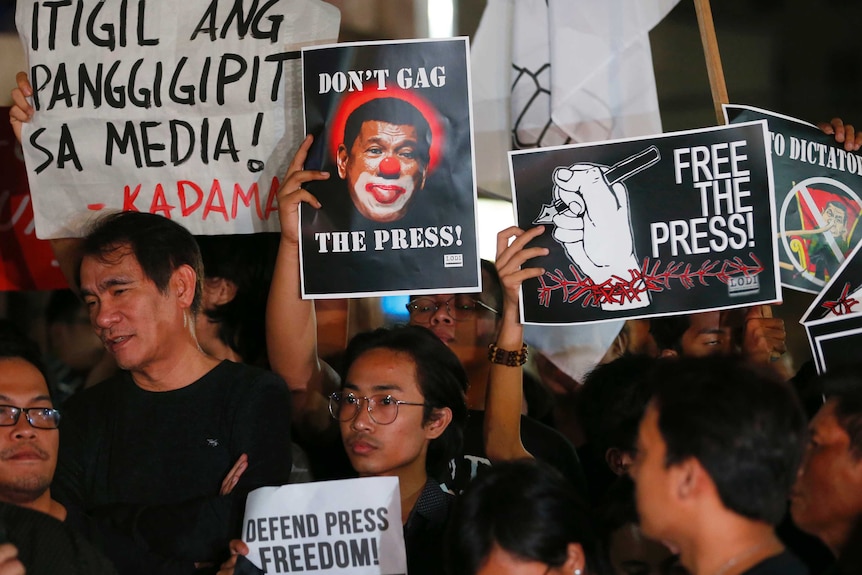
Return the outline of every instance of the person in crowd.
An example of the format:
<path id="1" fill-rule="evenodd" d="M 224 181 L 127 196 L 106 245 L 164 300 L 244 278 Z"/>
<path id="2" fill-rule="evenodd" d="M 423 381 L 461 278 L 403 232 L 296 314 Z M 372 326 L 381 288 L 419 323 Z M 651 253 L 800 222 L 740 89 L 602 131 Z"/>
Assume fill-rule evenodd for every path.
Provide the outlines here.
<path id="1" fill-rule="evenodd" d="M 302 169 L 311 140 L 308 136 L 292 161 L 279 195 L 279 211 L 282 227 L 282 244 L 279 250 L 269 304 L 269 312 L 278 311 L 277 318 L 292 318 L 294 325 L 287 321 L 267 322 L 268 335 L 275 333 L 275 339 L 268 339 L 273 366 L 281 365 L 286 355 L 293 369 L 285 370 L 297 401 L 324 404 L 340 438 L 341 452 L 346 454 L 354 473 L 360 476 L 398 476 L 409 572 L 414 573 L 437 573 L 441 564 L 439 550 L 451 500 L 438 484 L 450 459 L 459 453 L 467 414 L 465 396 L 467 376 L 457 357 L 429 330 L 412 326 L 380 330 L 355 336 L 347 347 L 343 364 L 343 378 L 323 371 L 317 354 L 313 304 L 299 296 L 298 250 L 296 246 L 298 227 L 298 206 L 303 201 L 319 207 L 317 200 L 301 186 L 310 180 L 326 178 L 319 172 Z M 326 378 L 339 382 L 339 390 L 325 398 L 322 385 Z M 235 541 L 231 548 L 242 556 L 248 549 Z M 307 338 L 298 337 L 297 326 L 304 326 L 310 330 Z M 237 560 L 233 557 L 222 569 L 232 572 Z M 319 451 L 329 455 L 336 450 L 318 443 Z M 320 430 L 326 426 L 318 421 L 313 424 Z M 302 343 L 311 345 L 300 351 Z"/>
<path id="2" fill-rule="evenodd" d="M 800 529 L 817 537 L 839 558 L 846 549 L 854 527 L 862 516 L 862 380 L 856 371 L 849 370 L 825 376 L 821 382 L 826 401 L 809 424 L 810 438 L 791 498 L 791 516 Z"/>
<path id="3" fill-rule="evenodd" d="M 63 521 L 66 517 L 66 509 L 51 497 L 50 487 L 57 464 L 60 414 L 54 407 L 49 392 L 39 350 L 36 344 L 5 328 L 0 333 L 0 414 L 0 495 L 0 501 L 36 510 Z"/>
<path id="4" fill-rule="evenodd" d="M 805 416 L 791 387 L 765 371 L 756 371 L 741 361 L 724 358 L 683 358 L 660 362 L 652 374 L 653 397 L 640 424 L 636 458 L 630 473 L 635 480 L 637 506 L 643 534 L 679 550 L 681 564 L 695 575 L 758 575 L 773 574 L 791 575 L 808 573 L 804 565 L 784 548 L 773 530 L 781 518 L 807 441 Z"/>
<path id="5" fill-rule="evenodd" d="M 428 328 L 453 350 L 467 370 L 470 380 L 467 399 L 470 410 L 463 454 L 455 463 L 452 480 L 446 483 L 455 491 L 462 491 L 479 470 L 489 465 L 491 460 L 485 450 L 483 435 L 487 392 L 495 361 L 507 361 L 508 357 L 489 351 L 497 339 L 504 317 L 498 310 L 503 300 L 501 281 L 494 264 L 486 260 L 481 261 L 483 291 L 480 295 L 464 293 L 458 294 L 436 294 L 412 298 L 408 304 L 409 324 Z M 570 442 L 556 430 L 524 414 L 523 403 L 519 411 L 521 440 L 533 456 L 548 463 L 557 469 L 572 482 L 582 494 L 586 495 L 586 484 L 577 454 Z M 528 356 L 522 342 L 518 347 L 516 370 L 522 373 L 522 366 Z"/>
<path id="6" fill-rule="evenodd" d="M 228 541 L 241 522 L 245 493 L 259 486 L 287 484 L 290 474 L 290 396 L 282 381 L 271 373 L 244 365 L 218 361 L 202 352 L 195 337 L 195 315 L 200 308 L 203 276 L 200 252 L 192 235 L 178 224 L 160 216 L 136 212 L 120 212 L 100 218 L 84 239 L 78 277 L 93 328 L 121 370 L 116 376 L 73 397 L 65 407 L 63 439 L 52 493 L 63 503 L 68 503 L 136 538 L 146 549 L 170 559 L 201 563 L 222 561 Z M 220 495 L 219 487 L 235 465 L 243 465 L 247 454 L 249 464 L 228 495 Z"/>
<path id="7" fill-rule="evenodd" d="M 496 464 L 471 482 L 456 505 L 447 539 L 447 572 L 451 575 L 526 575 L 534 573 L 552 575 L 584 575 L 600 573 L 597 543 L 588 511 L 570 483 L 552 468 L 536 460 L 522 460 Z"/>
<path id="8" fill-rule="evenodd" d="M 633 482 L 628 475 L 623 475 L 610 487 L 597 507 L 597 521 L 605 559 L 613 575 L 686 575 L 686 571 L 678 562 L 678 556 L 662 543 L 646 537 L 640 528 L 635 501 Z"/>
<path id="9" fill-rule="evenodd" d="M 40 512 L 62 522 L 69 527 L 69 540 L 89 555 L 89 541 L 109 559 L 120 573 L 188 573 L 193 567 L 192 563 L 171 561 L 140 549 L 132 540 L 98 521 L 87 516 L 78 508 L 64 505 L 52 497 L 51 489 L 58 458 L 60 413 L 54 407 L 47 384 L 38 346 L 16 330 L 4 327 L 0 331 L 0 404 L 0 453 L 0 503 L 18 506 Z M 45 549 L 33 545 L 32 541 L 22 536 L 17 542 L 25 544 L 25 557 Z"/>
<path id="10" fill-rule="evenodd" d="M 59 405 L 76 392 L 100 382 L 114 374 L 117 368 L 112 356 L 106 350 L 94 332 L 90 323 L 87 310 L 80 298 L 70 289 L 53 291 L 45 308 L 45 320 L 47 328 L 48 355 L 46 361 L 49 376 L 48 380 L 53 400 Z"/>
<path id="11" fill-rule="evenodd" d="M 656 360 L 650 357 L 626 354 L 606 364 L 600 364 L 587 374 L 578 397 L 578 419 L 583 429 L 586 444 L 579 449 L 579 456 L 587 473 L 591 497 L 597 501 L 617 478 L 627 473 L 636 455 L 637 429 L 652 393 L 648 385 L 648 374 Z"/>
<path id="12" fill-rule="evenodd" d="M 269 233 L 225 236 L 197 236 L 196 240 L 200 248 L 204 267 L 204 278 L 201 309 L 195 321 L 196 335 L 202 349 L 208 354 L 219 359 L 227 359 L 266 368 L 268 364 L 265 337 L 265 310 L 278 243 L 278 235 Z"/>
<path id="13" fill-rule="evenodd" d="M 337 422 L 342 445 L 354 471 L 360 477 L 391 476 L 398 477 L 408 570 L 413 575 L 441 573 L 442 568 L 441 547 L 453 497 L 442 490 L 437 478 L 444 474 L 449 461 L 459 452 L 467 415 L 465 399 L 466 375 L 455 355 L 431 333 L 423 328 L 404 326 L 359 334 L 352 339 L 345 353 L 344 376 L 340 391 L 331 394 L 328 401 L 330 416 Z M 248 548 L 240 541 L 233 541 L 230 546 L 235 555 L 221 567 L 225 573 L 232 573 L 239 565 L 244 573 L 254 568 L 236 556 L 248 554 Z"/>
<path id="14" fill-rule="evenodd" d="M 299 254 L 295 204 L 304 200 L 317 209 L 321 204 L 310 194 L 292 203 L 284 192 L 291 192 L 310 181 L 328 179 L 328 173 L 302 169 L 311 141 L 310 136 L 299 149 L 280 193 L 279 213 L 282 235 L 268 306 L 267 343 L 273 369 L 284 378 L 294 395 L 294 416 L 306 433 L 321 434 L 328 427 L 323 396 L 318 390 L 337 387 L 338 376 L 317 354 L 316 318 L 311 302 L 302 300 L 299 291 Z M 487 465 L 482 438 L 484 395 L 491 370 L 488 349 L 498 325 L 493 305 L 499 298 L 499 284 L 491 264 L 483 264 L 483 293 L 478 297 L 474 294 L 442 294 L 413 298 L 408 305 L 410 325 L 428 328 L 456 354 L 469 375 L 468 405 L 471 409 L 463 452 L 456 459 L 446 484 L 453 491 L 460 492 L 482 465 Z M 548 461 L 585 491 L 584 482 L 574 448 L 557 432 L 525 417 L 524 437 L 538 457 Z M 314 458 L 313 449 L 309 447 L 309 456 Z"/>

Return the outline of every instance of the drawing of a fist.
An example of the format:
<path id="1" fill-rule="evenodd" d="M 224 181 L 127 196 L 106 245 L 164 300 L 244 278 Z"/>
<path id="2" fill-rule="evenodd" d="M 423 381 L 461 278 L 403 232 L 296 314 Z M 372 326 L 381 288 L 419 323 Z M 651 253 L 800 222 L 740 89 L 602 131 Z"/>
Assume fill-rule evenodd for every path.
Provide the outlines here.
<path id="1" fill-rule="evenodd" d="M 555 169 L 553 176 L 555 202 L 563 202 L 568 208 L 553 216 L 554 229 L 553 238 L 564 247 L 570 260 L 598 286 L 610 280 L 611 285 L 624 284 L 632 281 L 632 288 L 641 291 L 642 283 L 635 285 L 630 270 L 637 270 L 639 266 L 634 250 L 626 187 L 621 182 L 609 186 L 604 176 L 608 168 L 584 163 Z M 649 295 L 645 292 L 638 297 L 628 297 L 624 295 L 614 301 L 602 302 L 603 309 L 614 310 L 639 308 L 649 304 Z"/>

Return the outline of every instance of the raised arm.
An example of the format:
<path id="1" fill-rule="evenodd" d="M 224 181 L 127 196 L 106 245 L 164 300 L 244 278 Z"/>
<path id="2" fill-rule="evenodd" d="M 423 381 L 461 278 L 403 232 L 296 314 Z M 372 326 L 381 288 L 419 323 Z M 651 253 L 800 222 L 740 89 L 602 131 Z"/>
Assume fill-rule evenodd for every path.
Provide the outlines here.
<path id="1" fill-rule="evenodd" d="M 272 370 L 285 380 L 292 395 L 294 420 L 300 430 L 314 432 L 327 428 L 330 422 L 326 410 L 326 402 L 320 391 L 326 378 L 336 377 L 333 370 L 318 357 L 316 320 L 313 301 L 301 299 L 300 282 L 299 221 L 299 206 L 302 201 L 318 209 L 322 206 L 313 195 L 301 187 L 307 182 L 328 179 L 328 172 L 305 170 L 304 163 L 313 139 L 310 135 L 305 138 L 289 166 L 284 183 L 278 193 L 279 214 L 281 237 L 266 312 L 266 330 L 267 350 Z"/>
<path id="2" fill-rule="evenodd" d="M 513 366 L 492 362 L 487 389 L 484 424 L 484 440 L 486 454 L 492 462 L 532 457 L 521 442 L 520 430 L 521 410 L 523 399 L 523 374 L 521 365 Z M 523 348 L 523 329 L 519 316 L 519 290 L 523 280 L 538 277 L 545 272 L 542 268 L 520 268 L 528 259 L 548 254 L 548 249 L 539 247 L 525 248 L 528 243 L 544 231 L 543 225 L 526 231 L 513 226 L 498 233 L 497 242 L 496 266 L 503 289 L 503 313 L 496 346 L 505 352 L 517 352 Z"/>
<path id="3" fill-rule="evenodd" d="M 22 135 L 23 125 L 31 120 L 35 111 L 27 99 L 33 94 L 27 73 L 22 71 L 17 73 L 16 78 L 17 87 L 11 93 L 13 104 L 10 110 L 10 120 L 15 136 L 19 143 L 22 143 Z M 50 239 L 53 252 L 61 270 L 69 286 L 78 295 L 79 291 L 77 274 L 81 259 L 80 251 L 81 245 L 81 240 L 77 238 Z"/>

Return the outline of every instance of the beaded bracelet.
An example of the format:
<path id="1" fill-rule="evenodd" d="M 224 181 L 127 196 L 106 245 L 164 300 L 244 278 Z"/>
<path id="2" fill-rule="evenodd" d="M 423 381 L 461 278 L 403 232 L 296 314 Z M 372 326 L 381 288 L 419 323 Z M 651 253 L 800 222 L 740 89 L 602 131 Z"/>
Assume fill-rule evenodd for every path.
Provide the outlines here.
<path id="1" fill-rule="evenodd" d="M 488 347 L 488 357 L 491 362 L 502 365 L 513 367 L 523 366 L 527 360 L 528 353 L 526 344 L 523 344 L 521 349 L 517 351 L 509 351 L 502 349 L 491 343 Z"/>

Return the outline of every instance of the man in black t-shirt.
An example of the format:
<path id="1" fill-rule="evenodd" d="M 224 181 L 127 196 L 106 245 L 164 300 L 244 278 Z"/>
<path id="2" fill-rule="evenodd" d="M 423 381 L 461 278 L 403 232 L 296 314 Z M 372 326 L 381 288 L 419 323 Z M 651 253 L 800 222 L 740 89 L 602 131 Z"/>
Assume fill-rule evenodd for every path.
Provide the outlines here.
<path id="1" fill-rule="evenodd" d="M 680 563 L 693 573 L 720 573 L 724 575 L 806 575 L 807 568 L 785 549 L 773 530 L 784 514 L 786 501 L 798 468 L 806 440 L 805 416 L 790 386 L 729 358 L 685 358 L 660 363 L 651 376 L 653 397 L 640 424 L 636 457 L 631 473 L 635 481 L 637 505 L 643 533 L 680 551 Z"/>
<path id="2" fill-rule="evenodd" d="M 53 491 L 58 500 L 133 538 L 146 551 L 191 564 L 216 564 L 227 555 L 227 541 L 238 533 L 246 493 L 259 486 L 287 484 L 290 472 L 290 397 L 284 382 L 269 372 L 212 358 L 201 350 L 195 338 L 194 317 L 200 306 L 203 274 L 200 252 L 192 235 L 180 225 L 160 216 L 135 212 L 121 212 L 102 217 L 84 239 L 78 277 L 92 326 L 122 371 L 114 377 L 78 394 L 66 405 L 58 468 Z M 238 480 L 222 485 L 234 463 L 242 465 L 248 455 L 248 467 Z"/>

